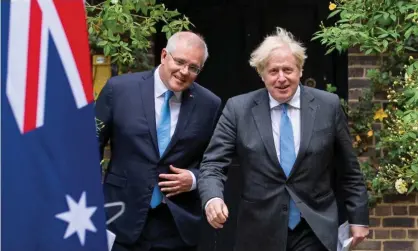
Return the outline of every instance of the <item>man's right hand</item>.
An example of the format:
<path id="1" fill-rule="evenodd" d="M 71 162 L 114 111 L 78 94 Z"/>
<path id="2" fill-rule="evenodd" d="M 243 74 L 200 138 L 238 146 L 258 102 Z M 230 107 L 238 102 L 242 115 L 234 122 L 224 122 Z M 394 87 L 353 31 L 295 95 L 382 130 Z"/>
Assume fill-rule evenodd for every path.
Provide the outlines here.
<path id="1" fill-rule="evenodd" d="M 208 223 L 214 228 L 217 229 L 223 228 L 223 225 L 226 221 L 228 217 L 229 212 L 227 207 L 223 200 L 219 198 L 216 198 L 209 202 L 209 203 L 206 207 L 205 211 Z"/>

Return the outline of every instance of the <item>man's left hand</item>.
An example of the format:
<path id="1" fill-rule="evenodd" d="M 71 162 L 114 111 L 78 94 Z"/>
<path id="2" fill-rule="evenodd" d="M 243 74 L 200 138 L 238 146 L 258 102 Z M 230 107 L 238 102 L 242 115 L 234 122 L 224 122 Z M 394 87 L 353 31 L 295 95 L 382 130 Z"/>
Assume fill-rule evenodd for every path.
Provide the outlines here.
<path id="1" fill-rule="evenodd" d="M 191 174 L 188 170 L 174 167 L 173 165 L 170 165 L 170 170 L 174 173 L 172 174 L 160 174 L 159 177 L 166 180 L 158 183 L 160 187 L 162 192 L 167 193 L 166 196 L 169 197 L 176 195 L 181 193 L 190 191 L 191 188 L 193 183 L 193 178 Z"/>
<path id="2" fill-rule="evenodd" d="M 368 236 L 369 232 L 369 228 L 365 226 L 357 226 L 351 225 L 353 226 L 350 226 L 351 233 L 353 238 L 351 246 L 354 247 L 358 245 L 361 242 Z"/>

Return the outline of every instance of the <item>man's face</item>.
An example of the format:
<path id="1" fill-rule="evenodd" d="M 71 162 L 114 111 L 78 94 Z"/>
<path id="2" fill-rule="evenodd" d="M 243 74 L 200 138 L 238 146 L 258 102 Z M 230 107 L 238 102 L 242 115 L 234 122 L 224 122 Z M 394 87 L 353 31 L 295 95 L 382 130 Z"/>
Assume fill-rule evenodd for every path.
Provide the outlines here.
<path id="1" fill-rule="evenodd" d="M 163 81 L 167 86 L 167 88 L 173 91 L 178 92 L 183 91 L 189 87 L 195 80 L 199 72 L 203 65 L 204 57 L 204 49 L 199 47 L 190 46 L 186 46 L 180 40 L 176 46 L 176 50 L 170 53 L 164 48 L 161 54 L 161 58 L 160 75 Z"/>
<path id="2" fill-rule="evenodd" d="M 292 53 L 289 48 L 285 47 L 277 50 L 273 51 L 267 62 L 265 67 L 261 75 L 264 82 L 270 94 L 273 98 L 281 103 L 288 102 L 292 98 L 296 91 L 298 87 L 300 80 L 301 75 L 301 70 L 297 67 L 297 63 L 296 59 Z"/>

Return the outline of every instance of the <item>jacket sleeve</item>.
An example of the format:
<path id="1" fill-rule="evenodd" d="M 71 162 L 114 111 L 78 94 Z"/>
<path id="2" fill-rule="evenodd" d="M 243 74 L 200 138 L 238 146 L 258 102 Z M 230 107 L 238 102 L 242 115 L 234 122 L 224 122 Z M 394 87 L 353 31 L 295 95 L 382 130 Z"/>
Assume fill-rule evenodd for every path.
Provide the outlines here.
<path id="1" fill-rule="evenodd" d="M 214 113 L 211 127 L 212 133 L 215 128 L 221 114 L 221 99 L 219 98 L 217 98 L 214 105 L 216 108 Z M 192 172 L 194 175 L 196 180 L 200 179 L 199 178 L 200 170 L 199 170 L 202 159 L 199 159 L 199 160 L 191 164 L 188 168 L 188 170 Z"/>
<path id="2" fill-rule="evenodd" d="M 217 197 L 223 199 L 224 184 L 227 178 L 227 168 L 231 165 L 233 154 L 235 153 L 236 143 L 237 128 L 233 102 L 233 99 L 229 99 L 216 126 L 211 140 L 203 156 L 202 162 L 200 166 L 200 174 L 198 182 L 198 187 L 203 207 L 210 198 Z"/>
<path id="3" fill-rule="evenodd" d="M 110 79 L 105 85 L 99 95 L 95 103 L 95 111 L 96 131 L 96 135 L 98 139 L 99 145 L 100 160 L 102 160 L 104 153 L 104 149 L 109 140 L 111 135 L 112 119 L 112 97 L 113 85 Z"/>
<path id="4" fill-rule="evenodd" d="M 349 224 L 368 225 L 369 223 L 368 195 L 364 180 L 363 174 L 360 168 L 356 155 L 352 146 L 352 140 L 350 136 L 347 119 L 337 98 L 335 118 L 336 128 L 335 151 L 337 153 L 339 160 L 339 166 L 337 170 L 338 184 L 342 201 L 345 206 Z"/>

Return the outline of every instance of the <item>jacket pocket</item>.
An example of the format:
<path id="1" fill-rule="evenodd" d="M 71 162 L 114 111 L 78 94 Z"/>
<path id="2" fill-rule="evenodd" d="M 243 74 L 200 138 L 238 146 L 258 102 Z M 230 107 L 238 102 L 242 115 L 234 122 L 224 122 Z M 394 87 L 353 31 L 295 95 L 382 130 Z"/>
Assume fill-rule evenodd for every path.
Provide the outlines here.
<path id="1" fill-rule="evenodd" d="M 108 173 L 108 174 L 105 180 L 105 183 L 108 184 L 119 187 L 123 188 L 126 187 L 127 183 L 127 178 L 119 176 L 116 175 L 112 173 Z"/>
<path id="2" fill-rule="evenodd" d="M 334 197 L 334 194 L 332 190 L 329 191 L 325 193 L 320 194 L 314 198 L 315 202 L 317 203 L 321 203 L 325 201 L 328 201 L 329 199 Z"/>

